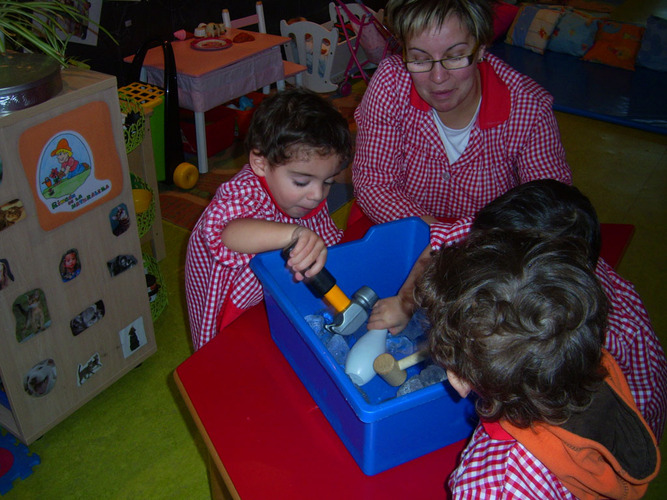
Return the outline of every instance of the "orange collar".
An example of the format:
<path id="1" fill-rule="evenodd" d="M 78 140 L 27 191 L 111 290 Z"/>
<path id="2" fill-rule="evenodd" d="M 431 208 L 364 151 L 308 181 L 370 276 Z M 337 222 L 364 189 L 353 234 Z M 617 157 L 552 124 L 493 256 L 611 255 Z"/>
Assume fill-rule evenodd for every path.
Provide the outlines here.
<path id="1" fill-rule="evenodd" d="M 632 415 L 633 419 L 624 418 L 622 432 L 617 429 L 610 429 L 608 435 L 618 435 L 621 440 L 612 442 L 612 446 L 601 444 L 594 439 L 578 435 L 562 426 L 556 426 L 540 423 L 524 429 L 516 427 L 504 420 L 499 421 L 502 428 L 525 447 L 550 470 L 556 475 L 569 491 L 582 500 L 591 500 L 601 498 L 616 498 L 631 499 L 640 498 L 645 492 L 650 481 L 657 475 L 660 468 L 660 456 L 656 440 L 636 406 L 624 376 L 618 365 L 609 353 L 603 349 L 602 364 L 609 372 L 605 382 L 618 400 L 623 402 L 621 411 L 626 415 Z M 636 455 L 646 460 L 640 467 L 633 466 L 642 472 L 631 473 L 627 463 L 625 467 L 616 455 L 627 445 L 621 441 L 625 434 L 634 436 L 641 436 L 641 439 L 632 439 L 632 445 Z"/>

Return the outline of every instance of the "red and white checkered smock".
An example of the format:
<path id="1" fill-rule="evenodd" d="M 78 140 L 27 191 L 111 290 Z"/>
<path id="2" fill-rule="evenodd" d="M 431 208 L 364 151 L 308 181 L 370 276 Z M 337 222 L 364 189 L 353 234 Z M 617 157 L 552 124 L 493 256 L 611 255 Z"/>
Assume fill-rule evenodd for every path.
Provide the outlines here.
<path id="1" fill-rule="evenodd" d="M 303 226 L 316 232 L 328 246 L 336 244 L 343 235 L 331 218 L 325 201 L 305 218 L 296 219 L 284 214 L 277 206 L 258 176 L 247 165 L 230 180 L 222 184 L 195 226 L 188 243 L 185 266 L 185 288 L 193 346 L 196 351 L 213 338 L 219 329 L 233 320 L 244 310 L 260 302 L 263 298 L 263 290 L 260 282 L 249 267 L 249 263 L 254 254 L 246 254 L 232 251 L 223 245 L 221 238 L 222 232 L 230 221 L 242 218 L 253 218 Z"/>
<path id="2" fill-rule="evenodd" d="M 552 105 L 553 99 L 550 94 L 528 77 L 519 73 L 495 56 L 488 54 L 486 60 L 478 64 L 481 76 L 482 98 L 478 119 L 470 134 L 469 142 L 460 158 L 451 166 L 430 107 L 417 93 L 399 55 L 391 56 L 380 63 L 354 115 L 357 124 L 356 147 L 352 173 L 355 196 L 363 211 L 376 223 L 380 223 L 412 216 L 430 215 L 441 218 L 459 218 L 474 214 L 485 205 L 518 184 L 541 178 L 552 178 L 568 184 L 572 183 L 571 170 L 567 163 Z"/>
<path id="3" fill-rule="evenodd" d="M 653 328 L 647 311 L 640 296 L 632 283 L 621 277 L 604 259 L 599 258 L 595 273 L 609 301 L 608 323 L 604 346 L 619 365 L 626 379 L 633 397 L 638 408 L 659 442 L 664 431 L 665 422 L 667 418 L 667 359 L 663 348 Z M 470 231 L 474 217 L 461 218 L 453 224 L 442 223 L 431 225 L 431 244 L 434 249 L 450 245 L 464 238 Z"/>
<path id="4" fill-rule="evenodd" d="M 480 423 L 476 428 L 470 441 L 462 453 L 458 466 L 450 476 L 447 483 L 454 499 L 487 500 L 511 499 L 532 500 L 577 500 L 560 480 L 520 443 L 513 438 L 497 423 Z"/>
<path id="5" fill-rule="evenodd" d="M 619 276 L 604 259 L 599 259 L 596 270 L 596 274 L 609 300 L 610 307 L 605 346 L 620 367 L 627 381 L 636 404 L 638 408 L 659 442 L 663 433 L 667 414 L 667 359 L 663 348 L 653 328 L 647 311 L 640 296 L 632 283 Z"/>
<path id="6" fill-rule="evenodd" d="M 492 422 L 480 421 L 471 439 L 462 453 L 459 464 L 449 477 L 447 484 L 454 499 L 513 499 L 554 500 L 582 498 L 640 498 L 649 483 L 659 472 L 660 459 L 658 445 L 644 432 L 646 424 L 636 417 L 638 410 L 631 402 L 630 392 L 619 366 L 610 355 L 603 350 L 601 362 L 608 372 L 605 382 L 608 401 L 599 404 L 588 417 L 582 418 L 569 429 L 538 422 L 526 429 L 516 427 L 506 421 Z M 623 418 L 610 417 L 609 422 L 597 423 L 595 418 L 603 408 L 613 414 L 624 414 Z M 603 428 L 614 439 L 597 439 L 591 427 Z M 624 457 L 617 450 L 633 447 Z M 627 465 L 626 460 L 633 460 L 633 465 Z"/>

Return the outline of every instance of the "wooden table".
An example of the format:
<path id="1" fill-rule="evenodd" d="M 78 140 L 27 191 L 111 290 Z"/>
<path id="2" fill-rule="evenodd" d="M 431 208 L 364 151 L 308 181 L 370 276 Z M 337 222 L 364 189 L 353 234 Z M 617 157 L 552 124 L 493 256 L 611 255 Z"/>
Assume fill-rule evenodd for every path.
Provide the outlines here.
<path id="1" fill-rule="evenodd" d="M 244 31 L 254 37 L 253 42 L 233 43 L 230 47 L 220 50 L 210 51 L 194 50 L 191 46 L 193 39 L 172 42 L 177 72 L 179 105 L 194 112 L 199 173 L 208 172 L 208 164 L 204 113 L 221 104 L 242 96 L 250 92 L 284 79 L 284 66 L 280 47 L 291 40 L 287 37 Z M 148 51 L 144 60 L 146 82 L 163 87 L 164 60 L 161 47 L 156 47 Z M 231 28 L 225 38 L 231 39 L 243 30 Z"/>
<path id="2" fill-rule="evenodd" d="M 225 498 L 221 493 L 226 490 L 236 499 L 259 500 L 270 498 L 287 498 L 291 500 L 390 499 L 414 498 L 424 500 L 445 498 L 444 483 L 465 443 L 461 441 L 376 475 L 365 476 L 271 338 L 264 303 L 248 310 L 207 344 L 176 368 L 174 378 L 210 454 L 210 476 L 213 498 Z"/>

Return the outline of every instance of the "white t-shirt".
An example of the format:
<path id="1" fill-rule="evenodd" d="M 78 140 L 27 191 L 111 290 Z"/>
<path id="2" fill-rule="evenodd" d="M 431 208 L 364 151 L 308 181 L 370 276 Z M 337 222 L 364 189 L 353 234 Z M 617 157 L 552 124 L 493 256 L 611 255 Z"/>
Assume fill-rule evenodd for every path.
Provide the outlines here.
<path id="1" fill-rule="evenodd" d="M 450 164 L 455 163 L 461 155 L 468 144 L 470 133 L 477 119 L 481 104 L 480 98 L 476 111 L 468 125 L 461 129 L 453 129 L 448 127 L 443 124 L 435 109 L 432 109 L 432 113 L 441 138 L 446 150 Z"/>

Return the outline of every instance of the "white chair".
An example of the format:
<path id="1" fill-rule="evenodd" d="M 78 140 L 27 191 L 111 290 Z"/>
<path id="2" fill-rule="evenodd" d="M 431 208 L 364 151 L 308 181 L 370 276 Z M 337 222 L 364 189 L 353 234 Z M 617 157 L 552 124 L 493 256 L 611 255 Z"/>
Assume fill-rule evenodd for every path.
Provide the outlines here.
<path id="1" fill-rule="evenodd" d="M 293 43 L 286 47 L 286 55 L 288 60 L 306 66 L 306 71 L 302 74 L 303 86 L 313 91 L 321 93 L 332 92 L 338 90 L 338 85 L 332 81 L 332 70 L 338 42 L 338 30 L 334 28 L 329 30 L 321 25 L 308 21 L 300 21 L 288 24 L 285 20 L 281 20 L 280 25 L 281 36 L 293 38 Z"/>
<path id="2" fill-rule="evenodd" d="M 250 26 L 257 25 L 259 33 L 267 33 L 262 2 L 259 1 L 255 3 L 256 9 L 256 14 L 232 20 L 229 12 L 226 8 L 222 10 L 222 15 L 223 23 L 227 29 L 234 28 L 238 29 Z M 285 79 L 293 78 L 295 87 L 303 87 L 302 74 L 306 69 L 306 67 L 289 60 L 283 62 Z M 285 89 L 285 80 L 280 80 L 276 82 L 277 90 L 281 91 Z M 264 94 L 268 94 L 270 90 L 270 86 L 266 86 L 262 89 Z"/>

